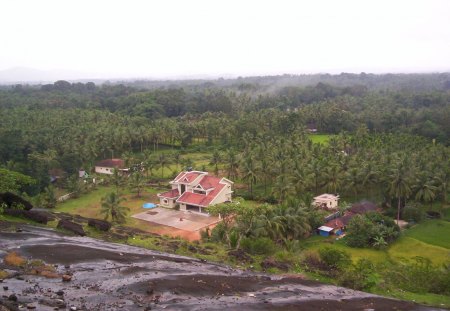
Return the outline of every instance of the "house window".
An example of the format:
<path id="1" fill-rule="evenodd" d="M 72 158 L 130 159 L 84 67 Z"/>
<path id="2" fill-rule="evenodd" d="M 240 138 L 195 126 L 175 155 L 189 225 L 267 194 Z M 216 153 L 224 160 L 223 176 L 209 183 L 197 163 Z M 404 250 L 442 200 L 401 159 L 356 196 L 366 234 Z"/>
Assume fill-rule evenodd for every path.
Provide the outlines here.
<path id="1" fill-rule="evenodd" d="M 163 204 L 167 205 L 168 204 L 168 200 L 167 199 L 163 199 Z"/>
<path id="2" fill-rule="evenodd" d="M 193 192 L 194 193 L 206 195 L 206 191 L 194 189 Z"/>

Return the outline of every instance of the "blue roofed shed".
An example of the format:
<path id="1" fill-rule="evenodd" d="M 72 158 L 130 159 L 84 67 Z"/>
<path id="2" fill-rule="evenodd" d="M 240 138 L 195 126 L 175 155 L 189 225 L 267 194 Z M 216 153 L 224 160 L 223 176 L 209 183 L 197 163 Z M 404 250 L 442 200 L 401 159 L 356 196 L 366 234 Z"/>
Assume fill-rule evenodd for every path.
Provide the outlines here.
<path id="1" fill-rule="evenodd" d="M 330 234 L 334 229 L 330 227 L 326 226 L 322 226 L 318 228 L 319 232 L 320 235 L 323 236 L 328 237 Z"/>

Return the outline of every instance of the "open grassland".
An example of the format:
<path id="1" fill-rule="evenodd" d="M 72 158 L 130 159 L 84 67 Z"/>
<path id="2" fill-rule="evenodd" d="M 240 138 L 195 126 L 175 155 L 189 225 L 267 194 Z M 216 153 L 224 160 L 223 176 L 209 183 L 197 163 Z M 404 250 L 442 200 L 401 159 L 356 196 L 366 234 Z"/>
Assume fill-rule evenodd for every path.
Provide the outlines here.
<path id="1" fill-rule="evenodd" d="M 428 259 L 434 264 L 441 264 L 450 262 L 450 249 L 432 245 L 433 244 L 428 244 L 415 239 L 403 236 L 390 246 L 387 251 L 390 258 L 395 260 L 400 261 L 404 258 L 411 259 L 417 256 L 423 257 Z"/>
<path id="2" fill-rule="evenodd" d="M 333 135 L 321 134 L 309 134 L 308 137 L 313 143 L 327 145 L 328 143 L 328 142 Z"/>
<path id="3" fill-rule="evenodd" d="M 405 232 L 405 236 L 411 238 L 421 241 L 425 243 L 445 248 L 450 250 L 450 222 L 443 220 L 427 220 L 420 224 L 414 226 Z"/>
<path id="4" fill-rule="evenodd" d="M 101 204 L 102 197 L 115 190 L 113 186 L 101 186 L 89 193 L 83 195 L 78 198 L 71 199 L 57 205 L 55 209 L 56 212 L 63 212 L 80 215 L 84 217 L 103 219 L 104 215 L 100 214 Z M 156 196 L 157 190 L 147 186 L 139 198 L 137 195 L 126 190 L 122 191 L 125 201 L 123 201 L 121 205 L 129 208 L 128 216 L 130 216 L 144 211 L 142 205 L 147 202 L 152 202 L 156 203 L 158 201 Z M 149 231 L 150 226 L 148 222 L 128 217 L 124 225 L 151 232 Z M 156 226 L 151 226 L 155 229 Z"/>

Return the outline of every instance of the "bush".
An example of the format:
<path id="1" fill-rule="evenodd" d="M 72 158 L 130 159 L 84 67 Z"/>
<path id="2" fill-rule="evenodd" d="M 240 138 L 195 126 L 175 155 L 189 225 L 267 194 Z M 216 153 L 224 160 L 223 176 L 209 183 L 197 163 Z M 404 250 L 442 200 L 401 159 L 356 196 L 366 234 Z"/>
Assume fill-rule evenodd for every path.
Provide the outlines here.
<path id="1" fill-rule="evenodd" d="M 212 229 L 210 234 L 210 238 L 212 242 L 223 242 L 225 239 L 226 229 L 224 224 L 222 223 L 224 222 L 220 222 Z"/>
<path id="2" fill-rule="evenodd" d="M 6 255 L 3 260 L 4 264 L 11 266 L 21 267 L 25 266 L 26 262 L 27 262 L 26 259 L 25 259 L 15 252 L 11 252 L 7 254 Z"/>
<path id="3" fill-rule="evenodd" d="M 393 219 L 384 216 L 378 213 L 366 213 L 368 214 L 354 216 L 347 227 L 347 234 L 345 240 L 348 245 L 352 247 L 375 247 L 386 246 L 398 238 L 400 231 L 399 227 L 396 224 Z M 380 245 L 380 241 L 385 241 L 384 245 Z"/>
<path id="4" fill-rule="evenodd" d="M 419 208 L 414 206 L 406 206 L 403 211 L 403 219 L 405 219 L 407 221 L 413 221 L 417 223 L 423 220 L 426 216 L 424 212 Z"/>
<path id="5" fill-rule="evenodd" d="M 433 265 L 429 259 L 421 257 L 416 257 L 411 261 L 405 260 L 400 263 L 390 265 L 383 271 L 384 277 L 393 287 L 400 288 L 404 290 L 419 293 L 430 293 L 450 295 L 450 266 L 448 265 L 442 267 Z"/>
<path id="6" fill-rule="evenodd" d="M 319 254 L 320 258 L 330 269 L 339 270 L 343 270 L 348 267 L 351 263 L 351 257 L 347 252 L 329 247 L 326 247 L 319 250 Z"/>
<path id="7" fill-rule="evenodd" d="M 304 253 L 303 258 L 301 261 L 305 267 L 306 270 L 311 271 L 324 271 L 328 270 L 328 266 L 321 260 L 318 253 L 313 251 L 308 251 Z"/>
<path id="8" fill-rule="evenodd" d="M 359 259 L 357 263 L 340 275 L 338 281 L 339 285 L 357 290 L 368 290 L 376 284 L 376 278 L 374 274 L 374 265 L 370 260 L 366 259 Z"/>
<path id="9" fill-rule="evenodd" d="M 270 239 L 268 238 L 263 237 L 259 238 L 245 238 L 241 240 L 241 247 L 247 252 L 251 254 L 258 255 L 269 255 L 273 254 L 276 250 L 276 246 L 274 242 Z"/>

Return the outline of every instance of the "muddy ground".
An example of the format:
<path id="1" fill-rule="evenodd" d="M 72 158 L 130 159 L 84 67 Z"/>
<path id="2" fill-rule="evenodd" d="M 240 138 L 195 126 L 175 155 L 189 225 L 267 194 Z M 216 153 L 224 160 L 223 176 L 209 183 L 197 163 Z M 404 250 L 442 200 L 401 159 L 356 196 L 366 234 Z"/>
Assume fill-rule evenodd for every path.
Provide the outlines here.
<path id="1" fill-rule="evenodd" d="M 0 269 L 7 269 L 15 277 L 2 280 L 0 284 L 0 304 L 8 305 L 11 310 L 27 310 L 27 307 L 39 310 L 247 310 L 392 310 L 439 310 L 407 302 L 394 300 L 291 276 L 287 277 L 266 275 L 237 270 L 227 266 L 205 262 L 195 259 L 152 251 L 139 248 L 96 240 L 91 238 L 66 236 L 51 230 L 22 225 L 20 232 L 11 232 L 11 228 L 0 228 L 0 257 L 4 257 L 7 252 L 14 251 L 29 259 L 40 259 L 54 266 L 58 274 L 71 275 L 71 280 L 64 283 L 60 277 L 48 278 L 36 275 L 26 275 L 19 269 L 1 265 Z"/>

